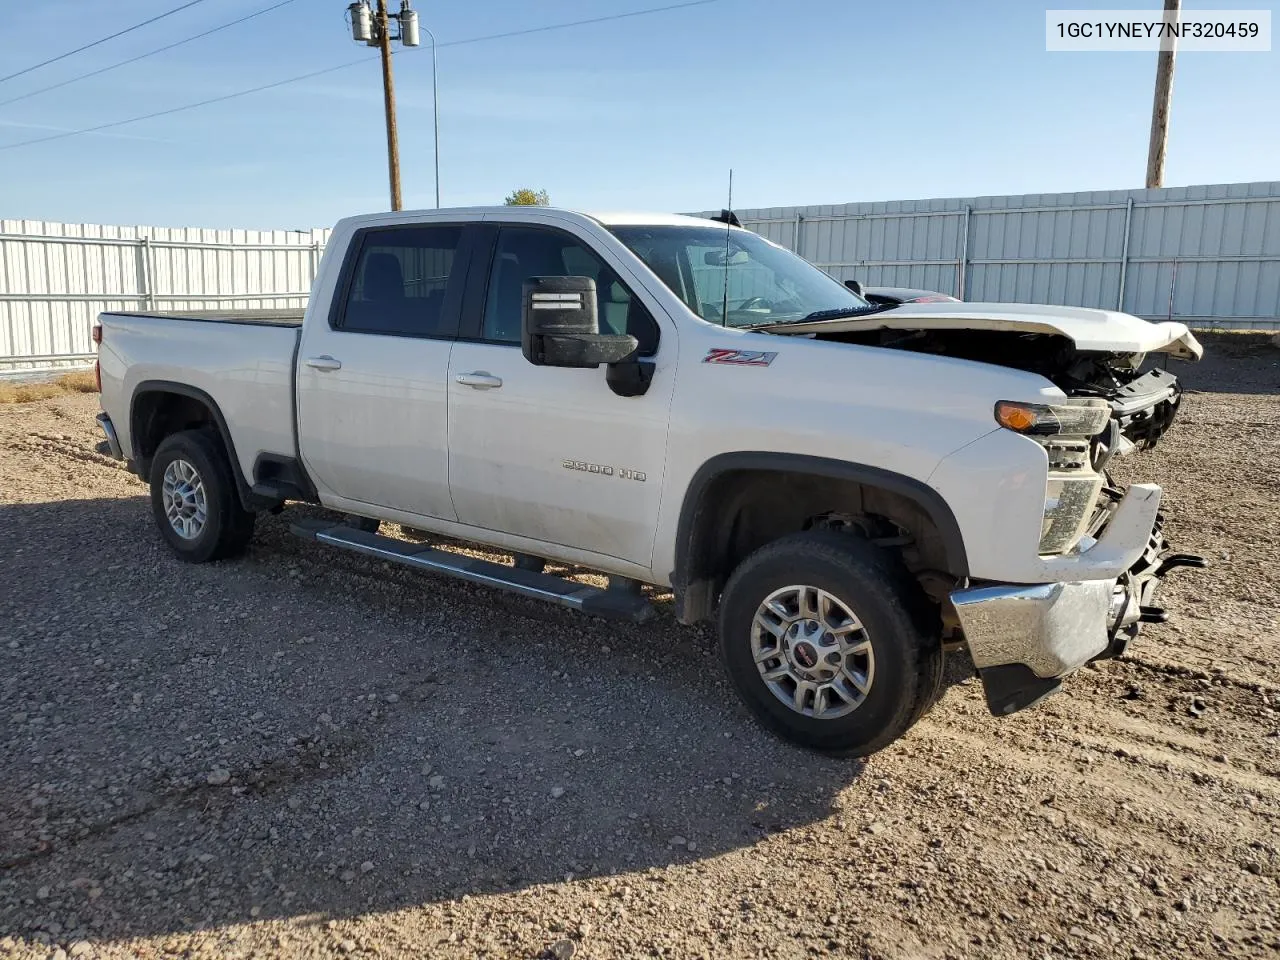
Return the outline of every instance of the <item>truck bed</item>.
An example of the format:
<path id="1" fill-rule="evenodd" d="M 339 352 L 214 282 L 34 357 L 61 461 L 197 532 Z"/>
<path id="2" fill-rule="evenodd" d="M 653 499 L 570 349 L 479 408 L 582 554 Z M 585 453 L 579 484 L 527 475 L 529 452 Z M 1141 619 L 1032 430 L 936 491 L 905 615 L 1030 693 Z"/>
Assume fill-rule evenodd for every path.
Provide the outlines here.
<path id="1" fill-rule="evenodd" d="M 248 325 L 261 325 L 291 327 L 300 327 L 305 315 L 305 308 L 281 308 L 237 311 L 218 310 L 208 311 L 123 311 L 113 312 L 112 316 L 145 317 L 176 320 L 186 320 Z"/>
<path id="2" fill-rule="evenodd" d="M 131 411 L 136 394 L 152 390 L 193 389 L 213 400 L 226 422 L 243 475 L 253 478 L 255 463 L 262 454 L 292 457 L 296 454 L 293 417 L 293 373 L 302 315 L 300 310 L 260 310 L 256 311 L 113 312 L 101 313 L 102 340 L 99 347 L 103 408 L 111 413 L 126 453 L 131 451 Z"/>

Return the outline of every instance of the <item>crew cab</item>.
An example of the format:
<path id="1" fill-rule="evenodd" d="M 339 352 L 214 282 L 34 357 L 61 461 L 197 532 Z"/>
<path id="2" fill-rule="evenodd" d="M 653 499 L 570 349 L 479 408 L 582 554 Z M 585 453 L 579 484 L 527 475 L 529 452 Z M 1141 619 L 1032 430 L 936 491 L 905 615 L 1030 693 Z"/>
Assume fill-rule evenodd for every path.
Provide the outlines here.
<path id="1" fill-rule="evenodd" d="M 259 513 L 303 501 L 332 511 L 304 511 L 293 532 L 322 544 L 560 604 L 589 614 L 642 622 L 655 611 L 644 585 L 671 592 L 679 622 L 716 621 L 727 674 L 753 714 L 769 728 L 807 747 L 853 756 L 876 752 L 904 733 L 939 695 L 945 656 L 967 649 L 994 714 L 1012 713 L 1051 692 L 1087 661 L 1120 654 L 1143 622 L 1164 618 L 1153 593 L 1166 571 L 1202 560 L 1169 552 L 1161 534 L 1160 487 L 1138 482 L 1124 489 L 1108 477 L 1110 459 L 1156 443 L 1172 422 L 1181 396 L 1175 375 L 1145 362 L 1153 354 L 1194 361 L 1202 349 L 1185 325 L 1081 308 L 952 302 L 874 305 L 805 261 L 747 230 L 709 220 L 667 215 L 590 215 L 549 208 L 502 207 L 374 214 L 336 224 L 303 314 L 196 315 L 105 312 L 96 330 L 105 446 L 148 483 L 159 536 L 186 562 L 220 561 L 246 551 Z M 378 532 L 383 521 L 496 548 L 514 558 L 501 564 Z M 547 560 L 607 574 L 608 589 L 550 575 Z"/>

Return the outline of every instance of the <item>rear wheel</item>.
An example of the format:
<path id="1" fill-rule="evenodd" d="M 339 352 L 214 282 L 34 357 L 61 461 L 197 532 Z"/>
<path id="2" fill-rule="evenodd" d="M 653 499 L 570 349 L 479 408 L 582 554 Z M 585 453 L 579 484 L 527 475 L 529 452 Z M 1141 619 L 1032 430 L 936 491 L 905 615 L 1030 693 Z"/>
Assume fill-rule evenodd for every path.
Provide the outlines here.
<path id="1" fill-rule="evenodd" d="M 207 430 L 190 430 L 173 434 L 162 441 L 152 462 L 150 481 L 153 512 L 161 536 L 173 552 L 184 561 L 198 563 L 226 559 L 243 553 L 252 537 L 256 515 L 243 508 L 238 497 L 233 471 L 222 443 L 216 435 Z"/>
<path id="2" fill-rule="evenodd" d="M 863 756 L 884 748 L 911 727 L 935 698 L 943 666 L 940 639 L 927 621 L 927 603 L 914 579 L 889 555 L 862 540 L 839 532 L 815 531 L 785 537 L 752 553 L 734 572 L 724 590 L 720 612 L 720 648 L 733 684 L 761 724 L 796 744 L 840 755 Z"/>

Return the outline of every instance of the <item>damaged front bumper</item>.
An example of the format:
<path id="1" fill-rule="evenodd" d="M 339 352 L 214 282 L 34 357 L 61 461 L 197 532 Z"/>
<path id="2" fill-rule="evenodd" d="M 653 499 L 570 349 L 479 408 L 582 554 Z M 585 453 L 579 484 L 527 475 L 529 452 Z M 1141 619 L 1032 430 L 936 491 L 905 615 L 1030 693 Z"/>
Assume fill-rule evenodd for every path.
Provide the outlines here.
<path id="1" fill-rule="evenodd" d="M 1145 546 L 1115 578 L 1026 585 L 1008 584 L 975 585 L 953 592 L 950 598 L 981 679 L 991 713 L 1002 716 L 1028 707 L 1059 689 L 1064 678 L 1088 662 L 1122 655 L 1144 622 L 1164 622 L 1168 614 L 1154 603 L 1157 586 L 1167 573 L 1179 567 L 1205 567 L 1203 557 L 1171 552 L 1162 535 L 1163 515 L 1157 510 L 1150 523 Z M 1085 546 L 1085 551 L 1116 546 L 1110 542 L 1120 531 L 1111 526 L 1099 540 Z"/>

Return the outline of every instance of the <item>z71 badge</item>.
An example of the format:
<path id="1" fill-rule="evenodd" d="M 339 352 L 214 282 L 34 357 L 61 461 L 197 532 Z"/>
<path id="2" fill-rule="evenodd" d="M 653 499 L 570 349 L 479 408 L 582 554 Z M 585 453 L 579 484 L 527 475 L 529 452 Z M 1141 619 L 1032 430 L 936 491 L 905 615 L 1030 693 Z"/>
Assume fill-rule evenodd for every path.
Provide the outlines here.
<path id="1" fill-rule="evenodd" d="M 725 348 L 713 348 L 708 351 L 702 362 L 707 363 L 746 366 L 769 366 L 777 356 L 777 352 L 749 351 Z"/>

